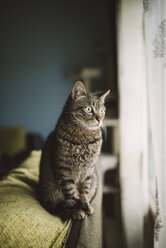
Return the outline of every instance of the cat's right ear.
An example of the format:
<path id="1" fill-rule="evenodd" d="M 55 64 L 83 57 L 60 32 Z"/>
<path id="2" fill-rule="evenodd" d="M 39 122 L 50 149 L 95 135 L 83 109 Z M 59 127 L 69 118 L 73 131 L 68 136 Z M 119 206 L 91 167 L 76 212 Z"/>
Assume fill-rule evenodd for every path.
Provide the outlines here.
<path id="1" fill-rule="evenodd" d="M 71 95 L 73 100 L 76 100 L 81 98 L 85 96 L 86 96 L 87 93 L 85 88 L 82 82 L 80 81 L 78 81 L 74 84 Z"/>

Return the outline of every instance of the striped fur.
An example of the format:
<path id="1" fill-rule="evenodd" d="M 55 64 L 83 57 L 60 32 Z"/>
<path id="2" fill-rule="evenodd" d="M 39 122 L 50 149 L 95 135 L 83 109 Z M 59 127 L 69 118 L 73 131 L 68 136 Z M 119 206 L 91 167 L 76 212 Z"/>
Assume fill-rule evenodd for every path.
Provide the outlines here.
<path id="1" fill-rule="evenodd" d="M 90 204 L 97 190 L 97 178 L 95 169 L 95 165 L 99 155 L 102 143 L 101 124 L 105 114 L 104 99 L 110 93 L 108 92 L 100 96 L 87 92 L 81 82 L 76 82 L 62 112 L 55 129 L 48 137 L 43 148 L 40 166 L 39 188 L 41 204 L 52 214 L 58 214 L 64 219 L 72 217 L 74 219 L 81 219 L 85 217 L 85 214 L 92 214 L 93 210 Z"/>

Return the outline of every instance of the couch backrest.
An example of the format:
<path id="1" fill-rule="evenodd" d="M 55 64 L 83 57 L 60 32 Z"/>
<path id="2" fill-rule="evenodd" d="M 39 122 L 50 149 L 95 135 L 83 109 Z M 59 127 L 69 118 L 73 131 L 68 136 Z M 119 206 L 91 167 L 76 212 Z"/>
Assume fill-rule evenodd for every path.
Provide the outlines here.
<path id="1" fill-rule="evenodd" d="M 22 151 L 26 148 L 26 137 L 27 133 L 25 128 L 23 127 L 0 127 L 0 155 L 4 154 L 7 155 L 12 156 Z"/>

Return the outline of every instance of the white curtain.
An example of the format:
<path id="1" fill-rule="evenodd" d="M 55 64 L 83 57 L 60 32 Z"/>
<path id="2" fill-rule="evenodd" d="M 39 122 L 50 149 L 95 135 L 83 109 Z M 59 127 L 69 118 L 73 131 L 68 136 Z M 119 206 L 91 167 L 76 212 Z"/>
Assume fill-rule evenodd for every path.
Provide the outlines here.
<path id="1" fill-rule="evenodd" d="M 155 247 L 164 248 L 166 247 L 166 0 L 150 0 L 144 1 L 144 19 L 145 41 L 145 48 L 147 61 L 146 65 L 147 74 L 147 78 L 146 82 L 147 86 L 147 95 L 148 117 L 148 133 L 149 137 L 148 141 L 149 159 L 149 186 L 155 199 L 156 210 L 155 223 Z"/>
<path id="2" fill-rule="evenodd" d="M 118 5 L 117 14 L 117 37 L 118 59 L 118 77 L 120 100 L 120 163 L 121 202 L 122 212 L 122 224 L 125 243 L 125 247 L 130 248 L 142 248 L 144 240 L 143 234 L 144 232 L 144 218 L 147 213 L 147 203 L 146 199 L 147 193 L 147 182 L 146 171 L 147 163 L 145 163 L 146 151 L 147 128 L 146 113 L 146 103 L 145 88 L 146 84 L 145 55 L 143 31 L 143 2 L 139 0 L 121 0 Z"/>
<path id="3" fill-rule="evenodd" d="M 117 37 L 118 59 L 118 75 L 120 99 L 120 168 L 121 190 L 122 222 L 126 243 L 126 247 L 144 247 L 144 230 L 143 219 L 147 212 L 149 204 L 154 207 L 155 221 L 155 248 L 166 248 L 166 0 L 119 0 L 117 11 Z"/>

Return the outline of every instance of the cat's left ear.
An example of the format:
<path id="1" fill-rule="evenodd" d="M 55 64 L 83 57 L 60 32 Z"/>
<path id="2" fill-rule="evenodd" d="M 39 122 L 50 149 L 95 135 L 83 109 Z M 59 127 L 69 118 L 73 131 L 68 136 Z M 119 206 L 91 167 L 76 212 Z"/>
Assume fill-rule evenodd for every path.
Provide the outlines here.
<path id="1" fill-rule="evenodd" d="M 78 81 L 74 84 L 71 95 L 73 100 L 76 100 L 80 98 L 85 96 L 87 93 L 85 88 L 82 82 L 80 81 Z"/>
<path id="2" fill-rule="evenodd" d="M 100 95 L 100 100 L 103 104 L 105 101 L 106 97 L 110 94 L 110 90 L 109 90 L 106 92 L 101 96 Z"/>

